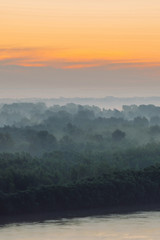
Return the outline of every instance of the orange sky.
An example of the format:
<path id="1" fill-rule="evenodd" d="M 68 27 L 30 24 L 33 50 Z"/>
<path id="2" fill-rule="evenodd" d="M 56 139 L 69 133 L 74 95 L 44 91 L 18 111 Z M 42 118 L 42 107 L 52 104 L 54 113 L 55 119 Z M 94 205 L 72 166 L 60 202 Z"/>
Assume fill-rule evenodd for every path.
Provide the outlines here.
<path id="1" fill-rule="evenodd" d="M 6 0 L 0 2 L 0 97 L 31 97 L 88 96 L 99 97 L 108 95 L 121 96 L 146 96 L 159 95 L 160 87 L 160 0 L 49 0 Z"/>
<path id="2" fill-rule="evenodd" d="M 61 68 L 67 68 L 85 66 L 99 66 L 100 62 L 104 65 L 104 61 L 115 62 L 134 62 L 160 63 L 160 0 L 111 0 L 82 0 L 78 1 L 72 0 L 27 0 L 6 0 L 0 3 L 0 63 L 4 65 L 37 66 L 51 66 Z"/>

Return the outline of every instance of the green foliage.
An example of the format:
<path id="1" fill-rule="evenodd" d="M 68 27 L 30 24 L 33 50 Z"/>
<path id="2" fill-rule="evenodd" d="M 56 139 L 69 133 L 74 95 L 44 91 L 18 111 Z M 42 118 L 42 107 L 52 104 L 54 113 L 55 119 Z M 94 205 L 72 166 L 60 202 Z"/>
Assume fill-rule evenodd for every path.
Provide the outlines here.
<path id="1" fill-rule="evenodd" d="M 159 189 L 160 185 L 160 121 L 159 108 L 152 105 L 130 106 L 124 106 L 122 111 L 101 109 L 95 106 L 81 106 L 73 104 L 68 104 L 64 106 L 58 106 L 46 107 L 44 103 L 34 104 L 19 103 L 10 105 L 3 105 L 0 110 L 0 211 L 1 214 L 57 210 L 105 207 L 140 204 L 157 203 L 160 201 Z"/>
<path id="2" fill-rule="evenodd" d="M 19 190 L 14 193 L 6 193 L 0 192 L 0 214 L 12 214 L 51 211 L 57 211 L 81 209 L 105 208 L 105 209 L 113 207 L 130 206 L 150 204 L 158 204 L 160 200 L 160 194 L 159 190 L 160 184 L 160 166 L 156 167 L 152 167 L 139 171 L 128 170 L 118 171 L 114 171 L 97 178 L 88 178 L 82 181 L 73 184 L 42 186 L 26 189 L 28 190 L 19 191 Z"/>

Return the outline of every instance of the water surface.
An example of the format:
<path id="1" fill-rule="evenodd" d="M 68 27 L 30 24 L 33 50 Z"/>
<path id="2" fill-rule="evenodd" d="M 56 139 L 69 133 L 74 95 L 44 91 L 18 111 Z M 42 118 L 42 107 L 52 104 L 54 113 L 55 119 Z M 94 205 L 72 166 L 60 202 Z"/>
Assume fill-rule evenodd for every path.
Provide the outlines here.
<path id="1" fill-rule="evenodd" d="M 5 240 L 133 240 L 160 240 L 160 211 L 154 211 L 152 212 L 139 212 L 131 214 L 118 214 L 106 215 L 87 217 L 67 219 L 65 218 L 58 220 L 51 220 L 40 222 L 24 223 L 26 222 L 21 223 L 5 224 L 0 226 L 0 239 Z"/>

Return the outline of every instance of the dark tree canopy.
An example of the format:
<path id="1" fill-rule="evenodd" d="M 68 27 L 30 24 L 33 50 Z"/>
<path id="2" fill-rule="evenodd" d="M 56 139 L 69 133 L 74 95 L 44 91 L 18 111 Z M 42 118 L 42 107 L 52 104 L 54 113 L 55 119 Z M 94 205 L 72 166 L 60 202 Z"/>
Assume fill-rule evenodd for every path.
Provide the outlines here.
<path id="1" fill-rule="evenodd" d="M 122 131 L 118 129 L 117 129 L 112 133 L 112 137 L 114 141 L 120 141 L 125 138 L 125 134 L 126 136 L 125 132 Z"/>

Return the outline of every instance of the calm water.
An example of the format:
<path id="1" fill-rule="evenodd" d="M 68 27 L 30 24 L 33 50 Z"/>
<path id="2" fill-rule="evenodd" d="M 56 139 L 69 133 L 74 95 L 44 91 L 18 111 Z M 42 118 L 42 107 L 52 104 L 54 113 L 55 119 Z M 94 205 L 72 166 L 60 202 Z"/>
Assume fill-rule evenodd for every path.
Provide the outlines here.
<path id="1" fill-rule="evenodd" d="M 160 240 L 160 212 L 156 211 L 154 212 L 142 212 L 131 214 L 116 214 L 105 216 L 100 216 L 79 218 L 67 219 L 55 220 L 51 220 L 42 222 L 10 224 L 2 225 L 0 227 L 0 239 L 3 240 L 133 240 Z"/>

